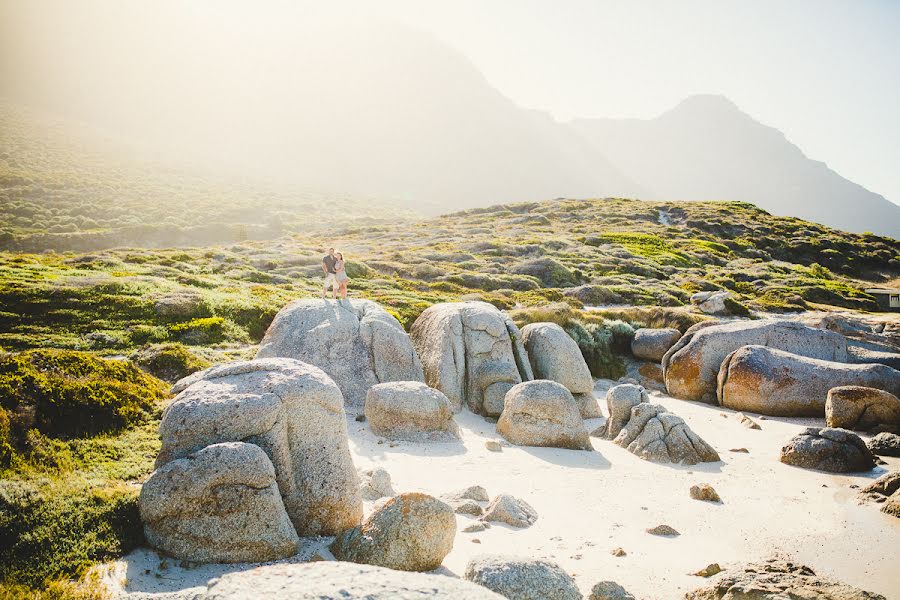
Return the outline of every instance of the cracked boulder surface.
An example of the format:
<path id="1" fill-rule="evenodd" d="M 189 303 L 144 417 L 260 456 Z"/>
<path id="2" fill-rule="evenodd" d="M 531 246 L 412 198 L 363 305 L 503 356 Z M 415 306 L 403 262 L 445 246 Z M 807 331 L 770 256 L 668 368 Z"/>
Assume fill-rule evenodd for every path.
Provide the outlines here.
<path id="1" fill-rule="evenodd" d="M 165 410 L 160 427 L 162 446 L 149 484 L 163 473 L 169 464 L 186 458 L 210 446 L 230 442 L 241 442 L 260 450 L 270 463 L 281 502 L 296 533 L 302 536 L 331 535 L 358 524 L 362 516 L 362 502 L 357 474 L 350 454 L 342 395 L 336 384 L 320 369 L 296 360 L 277 358 L 235 362 L 213 367 L 182 380 L 174 388 L 179 394 Z M 155 514 L 158 496 L 141 496 L 141 514 Z M 215 496 L 204 496 L 209 502 L 195 508 L 213 514 L 222 509 Z M 261 531 L 265 528 L 262 515 L 257 516 Z M 202 560 L 199 555 L 183 557 L 189 560 Z M 219 468 L 210 462 L 209 469 Z M 243 470 L 237 462 L 233 468 Z M 245 473 L 234 477 L 250 476 Z"/>
<path id="2" fill-rule="evenodd" d="M 414 346 L 421 360 L 426 384 L 445 393 L 455 413 L 465 405 L 474 413 L 489 416 L 500 416 L 506 394 L 516 384 L 533 379 L 532 370 L 518 329 L 509 317 L 491 304 L 478 301 L 436 304 L 423 311 L 412 326 L 410 334 Z"/>
<path id="3" fill-rule="evenodd" d="M 536 446 L 566 448 L 576 450 L 593 450 L 592 446 L 577 404 L 571 393 L 562 385 L 554 381 L 544 380 L 535 380 L 517 384 L 507 393 L 504 403 L 504 409 L 497 423 L 497 432 L 513 444 L 524 446 Z"/>
<path id="4" fill-rule="evenodd" d="M 276 315 L 260 344 L 256 358 L 284 357 L 299 360 L 322 369 L 340 388 L 348 407 L 360 408 L 364 405 L 368 389 L 379 383 L 395 381 L 424 381 L 422 367 L 409 336 L 396 319 L 376 303 L 368 300 L 345 300 L 337 302 L 318 299 L 302 299 L 288 304 Z"/>
<path id="5" fill-rule="evenodd" d="M 786 464 L 803 468 L 832 472 L 843 473 L 868 471 L 875 467 L 873 455 L 861 438 L 852 432 L 843 429 L 825 428 L 807 428 L 791 439 L 781 450 L 780 461 Z"/>
<path id="6" fill-rule="evenodd" d="M 884 431 L 900 432 L 900 400 L 894 394 L 881 390 L 859 386 L 843 386 L 830 389 L 827 395 L 825 410 L 827 427 L 867 431 L 877 429 Z"/>
<path id="7" fill-rule="evenodd" d="M 900 518 L 900 472 L 891 472 L 882 476 L 861 490 L 860 495 L 861 500 L 877 503 L 881 504 L 881 511 L 892 516 Z"/>
<path id="8" fill-rule="evenodd" d="M 179 559 L 201 562 L 262 562 L 290 556 L 298 551 L 299 538 L 289 519 L 277 487 L 274 466 L 259 446 L 240 442 L 230 442 L 210 445 L 184 458 L 177 459 L 156 470 L 142 488 L 140 495 L 140 511 L 147 540 L 153 547 Z"/>
<path id="9" fill-rule="evenodd" d="M 714 324 L 701 323 L 699 327 L 691 327 L 664 355 L 662 361 L 665 382 L 668 393 L 676 398 L 716 403 L 716 387 L 717 377 L 722 363 L 729 354 L 746 345 L 762 345 L 813 358 L 841 362 L 848 361 L 847 341 L 845 337 L 835 332 L 812 328 L 793 321 L 774 320 L 742 321 Z"/>
<path id="10" fill-rule="evenodd" d="M 722 363 L 718 376 L 717 395 L 719 404 L 731 409 L 773 416 L 797 417 L 802 416 L 825 417 L 828 392 L 833 388 L 844 386 L 860 386 L 884 390 L 894 395 L 900 394 L 900 371 L 881 364 L 850 364 L 808 357 L 765 346 L 749 345 L 740 348 L 728 355 Z"/>
<path id="11" fill-rule="evenodd" d="M 729 568 L 721 573 L 710 585 L 690 592 L 684 597 L 688 600 L 736 600 L 740 599 L 769 600 L 809 599 L 824 600 L 887 600 L 882 595 L 865 591 L 837 581 L 818 576 L 811 568 L 786 561 L 773 559 L 764 562 L 743 564 Z"/>
<path id="12" fill-rule="evenodd" d="M 613 438 L 613 443 L 650 462 L 667 463 L 696 464 L 702 462 L 718 462 L 720 458 L 716 451 L 690 428 L 681 417 L 667 411 L 663 406 L 645 402 L 646 394 L 640 386 L 631 385 L 631 389 L 622 390 L 616 394 L 617 399 L 615 404 L 610 404 L 610 426 L 607 431 L 607 435 Z M 616 388 L 624 388 L 630 383 Z M 627 422 L 622 420 L 627 414 Z"/>

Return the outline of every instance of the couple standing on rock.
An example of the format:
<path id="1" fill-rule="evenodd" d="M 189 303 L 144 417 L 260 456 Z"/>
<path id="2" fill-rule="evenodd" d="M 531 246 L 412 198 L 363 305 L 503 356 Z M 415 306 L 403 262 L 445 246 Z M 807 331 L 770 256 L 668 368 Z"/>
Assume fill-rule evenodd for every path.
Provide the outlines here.
<path id="1" fill-rule="evenodd" d="M 331 286 L 333 299 L 337 299 L 338 292 L 343 300 L 347 298 L 347 287 L 349 278 L 346 272 L 346 265 L 342 253 L 338 252 L 336 253 L 334 248 L 328 248 L 327 254 L 322 258 L 322 267 L 324 274 L 324 283 L 322 293 L 322 298 L 325 298 L 328 287 Z"/>

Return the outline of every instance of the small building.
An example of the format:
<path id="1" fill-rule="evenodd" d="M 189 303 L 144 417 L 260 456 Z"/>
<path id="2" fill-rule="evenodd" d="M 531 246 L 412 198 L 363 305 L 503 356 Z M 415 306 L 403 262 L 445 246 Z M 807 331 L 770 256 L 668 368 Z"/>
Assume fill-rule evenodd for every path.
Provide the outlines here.
<path id="1" fill-rule="evenodd" d="M 885 311 L 895 311 L 900 312 L 900 289 L 882 288 L 871 288 L 864 291 L 869 294 L 875 297 L 880 310 Z"/>

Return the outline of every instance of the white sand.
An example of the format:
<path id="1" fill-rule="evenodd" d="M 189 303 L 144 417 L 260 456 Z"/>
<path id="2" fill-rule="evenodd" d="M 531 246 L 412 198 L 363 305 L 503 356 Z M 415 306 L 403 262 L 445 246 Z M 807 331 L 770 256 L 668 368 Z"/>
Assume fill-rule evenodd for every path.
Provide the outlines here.
<path id="1" fill-rule="evenodd" d="M 817 572 L 889 597 L 900 597 L 900 571 L 896 558 L 900 543 L 900 519 L 882 514 L 875 505 L 858 505 L 852 483 L 861 487 L 887 471 L 900 469 L 900 458 L 865 475 L 835 475 L 785 466 L 778 461 L 779 448 L 804 426 L 823 423 L 813 419 L 757 419 L 763 430 L 746 430 L 728 409 L 672 399 L 655 391 L 651 399 L 675 412 L 720 453 L 723 462 L 692 466 L 668 466 L 646 462 L 605 440 L 593 438 L 594 452 L 505 446 L 500 454 L 486 450 L 484 441 L 499 438 L 492 424 L 466 411 L 456 416 L 462 435 L 461 443 L 380 443 L 365 425 L 349 418 L 350 445 L 357 467 L 386 467 L 397 491 L 422 491 L 438 496 L 473 484 L 485 486 L 491 496 L 506 491 L 529 502 L 540 514 L 536 525 L 519 531 L 499 524 L 477 534 L 458 533 L 453 551 L 444 561 L 443 573 L 461 576 L 470 557 L 480 553 L 506 553 L 551 558 L 573 575 L 586 595 L 594 583 L 610 578 L 640 598 L 672 599 L 708 582 L 690 574 L 715 561 L 725 568 L 736 563 L 776 556 L 789 557 L 813 567 Z M 139 551 L 112 566 L 109 580 L 120 583 L 126 577 L 128 592 L 170 592 L 204 584 L 206 579 L 240 567 L 232 565 L 206 565 L 183 570 L 170 560 L 168 570 L 159 571 L 160 558 L 151 551 Z M 724 500 L 721 505 L 692 500 L 687 493 L 692 483 L 710 482 Z M 644 530 L 665 522 L 682 533 L 676 538 L 655 537 Z M 318 551 L 329 558 L 324 540 L 310 541 L 301 556 L 307 557 Z M 596 394 L 601 400 L 612 381 L 597 381 Z M 458 515 L 459 530 L 470 523 L 470 517 Z M 618 559 L 610 553 L 621 546 L 628 554 Z M 728 452 L 737 447 L 747 447 L 749 454 Z M 587 422 L 590 429 L 602 423 L 600 419 Z"/>

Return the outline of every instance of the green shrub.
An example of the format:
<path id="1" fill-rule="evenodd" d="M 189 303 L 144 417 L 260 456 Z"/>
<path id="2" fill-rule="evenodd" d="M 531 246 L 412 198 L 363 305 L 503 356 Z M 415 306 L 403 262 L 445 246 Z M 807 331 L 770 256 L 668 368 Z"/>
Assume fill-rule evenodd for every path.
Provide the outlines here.
<path id="1" fill-rule="evenodd" d="M 4 408 L 0 408 L 0 470 L 9 467 L 13 459 L 15 451 L 13 442 L 11 426 L 9 414 Z"/>
<path id="2" fill-rule="evenodd" d="M 174 382 L 192 373 L 210 367 L 211 363 L 195 354 L 183 344 L 177 343 L 166 343 L 146 346 L 132 354 L 130 358 L 143 369 L 158 378 L 168 382 Z"/>
<path id="3" fill-rule="evenodd" d="M 80 581 L 73 581 L 66 579 L 45 582 L 38 587 L 19 584 L 0 582 L 0 600 L 110 600 L 109 591 L 98 578 L 89 576 Z"/>
<path id="4" fill-rule="evenodd" d="M 156 325 L 138 324 L 128 329 L 128 334 L 131 344 L 136 345 L 142 345 L 150 343 L 160 343 L 168 340 L 169 336 L 168 330 L 164 327 Z"/>
<path id="5" fill-rule="evenodd" d="M 47 349 L 0 355 L 0 407 L 12 412 L 33 412 L 33 425 L 43 433 L 57 437 L 74 437 L 118 430 L 146 419 L 167 394 L 167 386 L 157 379 L 144 373 L 129 361 L 103 359 L 85 352 Z M 31 426 L 27 423 L 22 433 Z"/>
<path id="6" fill-rule="evenodd" d="M 103 487 L 96 487 L 80 481 L 69 482 L 58 480 L 42 484 L 4 479 L 0 484 L 0 579 L 7 584 L 41 585 L 48 579 L 77 576 L 93 563 L 118 557 L 143 543 L 142 525 L 138 512 L 138 493 L 135 487 L 124 483 Z"/>
<path id="7" fill-rule="evenodd" d="M 173 324 L 169 328 L 170 333 L 179 340 L 186 343 L 199 345 L 219 343 L 225 339 L 225 319 L 219 315 L 215 317 L 199 318 L 185 322 Z"/>
<path id="8" fill-rule="evenodd" d="M 729 313 L 736 316 L 748 316 L 752 313 L 747 306 L 736 300 L 728 296 L 724 301 L 724 305 Z"/>
<path id="9" fill-rule="evenodd" d="M 537 278 L 544 286 L 551 287 L 567 287 L 579 284 L 579 279 L 574 273 L 559 262 L 551 258 L 542 257 L 523 262 L 513 266 L 510 270 L 514 274 L 525 275 Z"/>
<path id="10" fill-rule="evenodd" d="M 267 303 L 250 303 L 230 302 L 217 307 L 216 312 L 225 317 L 246 330 L 251 341 L 256 342 L 260 341 L 283 303 L 274 300 Z"/>
<path id="11" fill-rule="evenodd" d="M 564 327 L 576 318 L 577 314 L 575 309 L 569 304 L 561 302 L 554 303 L 537 306 L 532 306 L 513 310 L 509 313 L 515 324 L 520 328 L 530 323 L 543 322 L 552 322 Z"/>
<path id="12" fill-rule="evenodd" d="M 613 350 L 614 336 L 613 332 L 602 325 L 594 323 L 583 324 L 573 321 L 565 327 L 566 332 L 575 340 L 593 376 L 598 378 L 617 379 L 623 376 L 626 371 L 624 361 L 621 357 L 616 355 Z"/>

